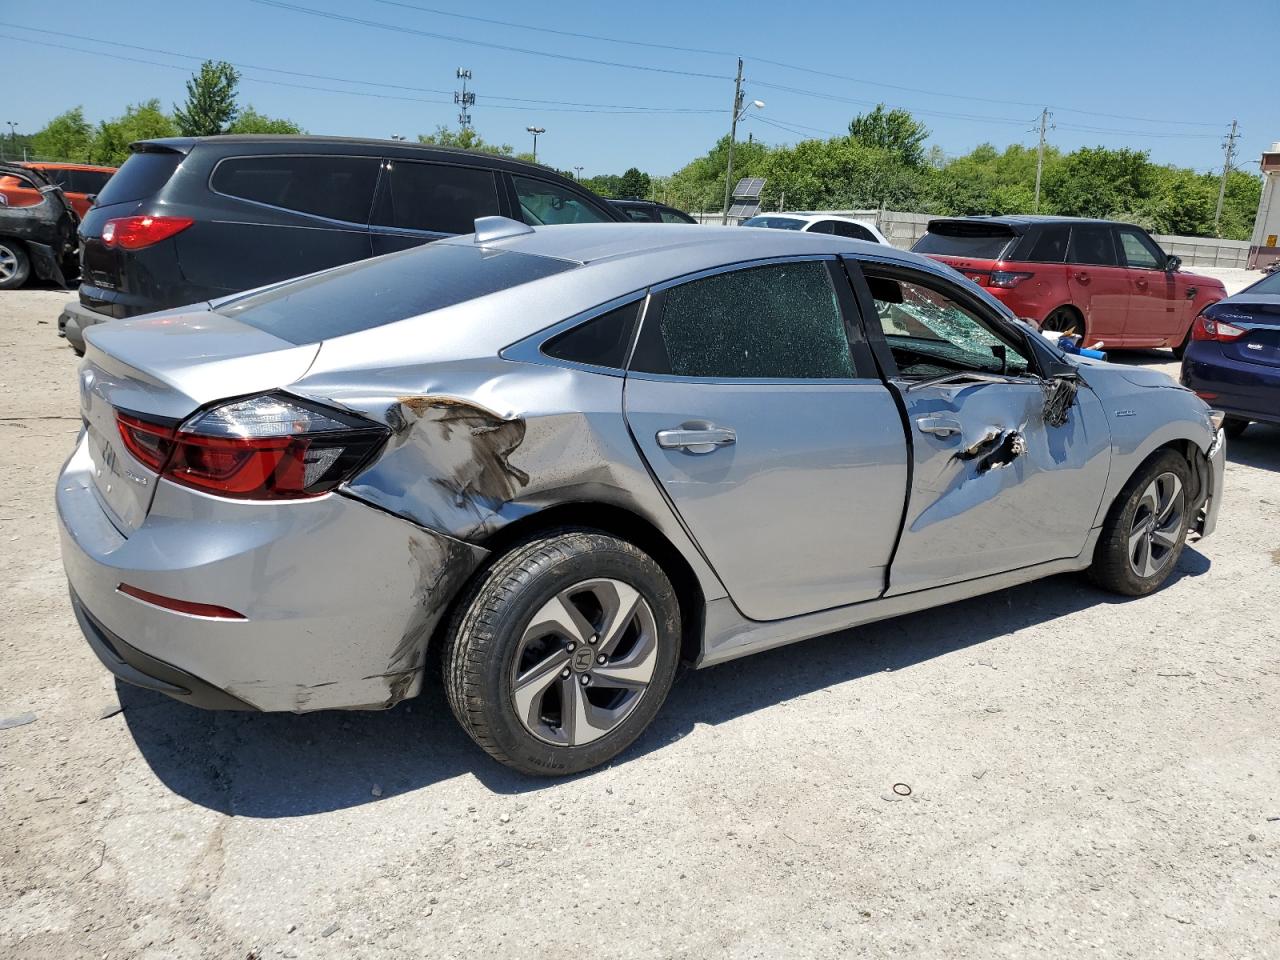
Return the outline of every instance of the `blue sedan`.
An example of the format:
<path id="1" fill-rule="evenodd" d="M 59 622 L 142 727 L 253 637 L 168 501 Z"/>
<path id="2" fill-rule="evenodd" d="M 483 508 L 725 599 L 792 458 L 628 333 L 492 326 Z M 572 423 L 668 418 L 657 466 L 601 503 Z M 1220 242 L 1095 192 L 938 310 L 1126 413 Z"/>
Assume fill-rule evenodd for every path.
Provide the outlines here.
<path id="1" fill-rule="evenodd" d="M 1191 341 L 1184 356 L 1181 375 L 1182 382 L 1212 406 L 1227 413 L 1224 428 L 1229 437 L 1239 436 L 1251 421 L 1280 423 L 1280 273 L 1273 273 L 1237 294 L 1208 306 L 1195 321 L 1191 333 Z"/>

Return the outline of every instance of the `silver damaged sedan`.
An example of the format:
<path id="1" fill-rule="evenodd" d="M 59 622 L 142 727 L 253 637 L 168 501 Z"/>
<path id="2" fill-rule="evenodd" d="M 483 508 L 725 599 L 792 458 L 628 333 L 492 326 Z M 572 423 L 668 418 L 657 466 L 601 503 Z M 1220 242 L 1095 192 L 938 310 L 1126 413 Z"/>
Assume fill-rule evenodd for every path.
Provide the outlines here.
<path id="1" fill-rule="evenodd" d="M 420 692 L 428 664 L 443 663 L 443 683 L 458 722 L 495 759 L 531 774 L 568 774 L 606 762 L 628 746 L 659 711 L 682 659 L 697 667 L 1067 571 L 1087 570 L 1099 585 L 1131 596 L 1153 592 L 1172 572 L 1189 534 L 1209 535 L 1220 505 L 1225 451 L 1217 414 L 1162 374 L 1067 356 L 954 271 L 922 257 L 832 235 L 698 226 L 588 225 L 541 228 L 485 217 L 474 233 L 183 310 L 92 328 L 79 378 L 84 428 L 56 486 L 63 556 L 75 614 L 92 649 L 118 678 L 202 707 L 276 711 L 387 707 Z"/>

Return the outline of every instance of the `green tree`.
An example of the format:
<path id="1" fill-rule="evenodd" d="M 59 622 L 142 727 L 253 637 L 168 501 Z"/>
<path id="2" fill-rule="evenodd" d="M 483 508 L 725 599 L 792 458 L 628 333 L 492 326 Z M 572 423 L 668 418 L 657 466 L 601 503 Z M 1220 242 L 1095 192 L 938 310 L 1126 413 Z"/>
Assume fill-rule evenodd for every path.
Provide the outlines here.
<path id="1" fill-rule="evenodd" d="M 679 199 L 686 209 L 701 211 L 721 211 L 723 204 L 726 176 L 729 138 L 727 134 L 720 138 L 708 153 L 693 160 L 670 177 L 666 185 L 670 195 Z M 734 154 L 734 181 L 747 176 L 762 176 L 761 170 L 771 148 L 758 141 L 736 143 Z"/>
<path id="2" fill-rule="evenodd" d="M 237 117 L 236 92 L 240 75 L 232 65 L 221 61 L 205 61 L 198 72 L 186 84 L 187 100 L 181 107 L 175 106 L 174 119 L 180 133 L 185 136 L 210 136 L 225 133 Z"/>
<path id="3" fill-rule="evenodd" d="M 99 123 L 94 135 L 91 150 L 91 159 L 96 163 L 119 166 L 129 155 L 128 145 L 139 140 L 176 136 L 178 131 L 173 119 L 162 111 L 159 99 L 153 99 L 128 106 L 123 115 Z"/>
<path id="4" fill-rule="evenodd" d="M 1156 184 L 1155 169 L 1146 152 L 1128 149 L 1112 149 L 1099 146 L 1094 148 L 1081 148 L 1065 156 L 1061 162 L 1046 172 L 1043 181 L 1043 195 L 1054 212 L 1070 216 L 1095 217 L 1111 217 L 1142 211 Z"/>
<path id="5" fill-rule="evenodd" d="M 73 162 L 88 162 L 92 153 L 93 129 L 85 118 L 82 107 L 76 107 L 55 117 L 31 138 L 35 158 Z"/>
<path id="6" fill-rule="evenodd" d="M 897 152 L 870 146 L 848 136 L 825 140 L 805 140 L 791 147 L 781 147 L 769 152 L 754 175 L 766 177 L 764 209 L 777 208 L 784 193 L 788 209 L 868 209 L 881 206 L 903 210 L 916 210 L 927 195 L 928 171 L 906 164 Z"/>
<path id="7" fill-rule="evenodd" d="M 626 170 L 620 177 L 618 186 L 619 192 L 618 196 L 643 199 L 649 196 L 651 185 L 651 177 L 634 166 Z"/>
<path id="8" fill-rule="evenodd" d="M 507 144 L 493 144 L 486 142 L 474 128 L 468 127 L 455 131 L 441 124 L 432 134 L 420 134 L 417 138 L 419 143 L 489 153 L 504 156 L 514 156 L 513 146 Z"/>
<path id="9" fill-rule="evenodd" d="M 849 124 L 849 136 L 866 146 L 881 149 L 898 156 L 904 164 L 915 167 L 923 165 L 925 161 L 924 143 L 930 132 L 921 122 L 914 119 L 909 111 L 897 108 L 887 110 L 882 102 L 869 113 L 856 116 Z"/>
<path id="10" fill-rule="evenodd" d="M 247 105 L 225 131 L 231 134 L 253 134 L 300 135 L 306 132 L 299 124 L 287 119 L 269 117 L 258 112 L 252 105 Z"/>

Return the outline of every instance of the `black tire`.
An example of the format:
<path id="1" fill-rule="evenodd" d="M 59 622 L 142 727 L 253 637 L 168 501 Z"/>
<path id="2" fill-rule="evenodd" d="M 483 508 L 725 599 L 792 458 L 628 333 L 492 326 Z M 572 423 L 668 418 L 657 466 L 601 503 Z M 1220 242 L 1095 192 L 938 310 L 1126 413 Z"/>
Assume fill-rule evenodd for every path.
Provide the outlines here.
<path id="1" fill-rule="evenodd" d="M 1082 316 L 1073 308 L 1064 306 L 1055 309 L 1048 314 L 1041 325 L 1041 330 L 1061 333 L 1080 337 L 1082 342 L 1085 334 L 1085 326 Z"/>
<path id="2" fill-rule="evenodd" d="M 1128 482 L 1114 502 L 1105 521 L 1089 572 L 1094 582 L 1105 589 L 1129 596 L 1141 596 L 1152 593 L 1162 585 L 1176 566 L 1185 545 L 1188 527 L 1191 521 L 1191 506 L 1188 494 L 1190 468 L 1185 458 L 1174 451 L 1164 451 L 1147 460 Z M 1147 559 L 1151 560 L 1155 568 L 1144 574 L 1147 563 L 1134 560 L 1133 539 L 1155 512 L 1148 498 L 1148 491 L 1169 475 L 1176 477 L 1179 486 L 1176 524 L 1171 515 L 1166 524 L 1153 520 L 1155 530 L 1167 546 L 1146 537 Z M 1153 551 L 1156 546 L 1162 551 L 1157 558 Z M 1137 548 L 1140 556 L 1143 546 L 1140 541 Z"/>
<path id="3" fill-rule="evenodd" d="M 0 289 L 16 289 L 21 287 L 28 279 L 30 272 L 30 263 L 29 258 L 22 244 L 6 238 L 0 238 Z"/>
<path id="4" fill-rule="evenodd" d="M 1229 416 L 1224 419 L 1223 426 L 1224 433 L 1228 439 L 1238 439 L 1249 425 L 1251 421 L 1245 418 L 1233 417 Z"/>
<path id="5" fill-rule="evenodd" d="M 584 771 L 610 760 L 632 743 L 653 719 L 669 692 L 679 661 L 681 626 L 678 600 L 669 580 L 653 559 L 632 544 L 595 530 L 570 530 L 553 532 L 513 548 L 480 577 L 459 605 L 451 623 L 443 659 L 444 686 L 453 713 L 470 737 L 495 759 L 528 775 L 561 776 Z M 533 732 L 516 707 L 517 654 L 521 654 L 535 616 L 557 597 L 583 583 L 604 580 L 632 587 L 643 599 L 656 642 L 652 678 L 620 721 L 599 738 L 578 745 L 548 742 Z M 572 684 L 582 678 L 576 673 L 547 687 Z M 578 695 L 576 686 L 554 697 Z M 583 686 L 582 697 L 597 693 Z M 598 693 L 610 695 L 603 685 Z"/>

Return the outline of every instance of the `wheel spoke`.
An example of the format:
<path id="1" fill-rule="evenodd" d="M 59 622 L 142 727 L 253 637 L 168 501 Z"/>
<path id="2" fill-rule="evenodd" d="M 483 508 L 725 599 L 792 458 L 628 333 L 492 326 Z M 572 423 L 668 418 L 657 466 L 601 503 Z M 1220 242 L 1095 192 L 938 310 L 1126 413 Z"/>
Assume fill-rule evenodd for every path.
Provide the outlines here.
<path id="1" fill-rule="evenodd" d="M 529 726 L 537 723 L 542 696 L 560 676 L 562 670 L 569 660 L 569 654 L 561 648 L 554 651 L 551 655 L 516 679 L 513 696 L 518 714 Z"/>
<path id="2" fill-rule="evenodd" d="M 1128 540 L 1129 552 L 1130 557 L 1136 560 L 1138 547 L 1141 543 L 1145 541 L 1146 533 L 1146 528 L 1142 525 L 1138 525 L 1131 533 Z"/>
<path id="3" fill-rule="evenodd" d="M 1157 522 L 1161 524 L 1165 523 L 1173 512 L 1178 503 L 1182 487 L 1181 481 L 1174 475 L 1168 473 L 1167 477 L 1168 481 L 1164 486 L 1164 496 L 1161 497 L 1159 513 L 1157 515 Z"/>
<path id="4" fill-rule="evenodd" d="M 1157 528 L 1152 531 L 1152 539 L 1154 543 L 1169 550 L 1175 549 L 1177 542 L 1177 528 L 1172 529 L 1164 528 Z"/>
<path id="5" fill-rule="evenodd" d="M 1137 543 L 1135 552 L 1131 554 L 1134 567 L 1140 576 L 1147 577 L 1150 573 L 1150 545 L 1144 530 Z"/>
<path id="6" fill-rule="evenodd" d="M 634 649 L 623 659 L 597 666 L 592 673 L 602 686 L 610 687 L 643 688 L 652 680 L 657 658 L 657 644 L 655 638 L 647 631 L 640 636 Z"/>
<path id="7" fill-rule="evenodd" d="M 597 597 L 603 601 L 607 599 L 609 603 L 602 603 L 605 607 L 605 620 L 600 631 L 600 651 L 607 656 L 612 653 L 634 619 L 637 606 L 641 600 L 640 593 L 628 585 L 617 581 L 610 581 L 607 585 L 613 589 L 608 591 L 598 590 Z"/>
<path id="8" fill-rule="evenodd" d="M 556 633 L 568 640 L 584 644 L 594 633 L 590 625 L 573 604 L 566 599 L 568 591 L 563 591 L 545 604 L 534 617 L 525 632 L 524 642 L 536 639 L 549 633 Z"/>
<path id="9" fill-rule="evenodd" d="M 569 745 L 576 746 L 591 742 L 603 735 L 614 726 L 614 722 L 597 716 L 599 712 L 589 701 L 577 674 L 562 680 L 562 728 Z"/>

